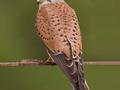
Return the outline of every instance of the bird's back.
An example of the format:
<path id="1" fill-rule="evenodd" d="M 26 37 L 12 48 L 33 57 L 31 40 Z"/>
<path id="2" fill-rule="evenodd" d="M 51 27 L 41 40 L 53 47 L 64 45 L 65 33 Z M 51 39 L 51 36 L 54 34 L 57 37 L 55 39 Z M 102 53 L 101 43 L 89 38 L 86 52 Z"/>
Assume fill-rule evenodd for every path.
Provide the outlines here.
<path id="1" fill-rule="evenodd" d="M 57 64 L 67 77 L 73 86 L 75 90 L 88 90 L 86 89 L 85 88 L 84 69 L 82 54 L 82 43 L 80 30 L 79 25 L 76 14 L 73 9 L 68 6 L 65 2 L 61 2 L 57 3 L 54 3 L 46 5 L 39 10 L 37 15 L 36 24 L 36 29 L 38 34 L 41 38 L 45 44 L 47 48 L 49 54 L 55 62 Z"/>

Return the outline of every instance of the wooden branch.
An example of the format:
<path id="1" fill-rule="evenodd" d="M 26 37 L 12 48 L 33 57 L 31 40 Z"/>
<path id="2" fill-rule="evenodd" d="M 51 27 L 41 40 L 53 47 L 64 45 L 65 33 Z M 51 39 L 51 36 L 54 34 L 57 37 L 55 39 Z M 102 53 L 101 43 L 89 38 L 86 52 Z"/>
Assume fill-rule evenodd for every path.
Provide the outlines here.
<path id="1" fill-rule="evenodd" d="M 87 61 L 89 62 L 84 62 L 84 65 L 120 65 L 120 61 Z"/>
<path id="2" fill-rule="evenodd" d="M 53 63 L 47 63 L 45 62 L 44 64 L 42 60 L 34 59 L 22 59 L 24 60 L 20 60 L 13 62 L 2 62 L 1 61 L 0 66 L 33 66 L 46 65 L 52 65 L 52 66 L 57 64 Z"/>
<path id="3" fill-rule="evenodd" d="M 2 62 L 1 61 L 0 66 L 34 66 L 47 65 L 51 65 L 52 66 L 57 64 L 53 63 L 48 62 L 50 63 L 44 62 L 42 60 L 32 59 L 23 59 L 25 60 L 21 60 L 13 62 Z M 85 60 L 84 65 L 120 65 L 120 61 L 86 61 Z"/>

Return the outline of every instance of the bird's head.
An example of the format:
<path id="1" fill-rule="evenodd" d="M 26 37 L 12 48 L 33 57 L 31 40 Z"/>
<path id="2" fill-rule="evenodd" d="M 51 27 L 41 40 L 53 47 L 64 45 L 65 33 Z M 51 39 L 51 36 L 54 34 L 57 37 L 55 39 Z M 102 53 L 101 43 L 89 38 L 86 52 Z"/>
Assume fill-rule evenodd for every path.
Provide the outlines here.
<path id="1" fill-rule="evenodd" d="M 39 8 L 43 7 L 45 5 L 54 3 L 63 2 L 65 0 L 37 0 L 37 4 L 39 5 Z"/>

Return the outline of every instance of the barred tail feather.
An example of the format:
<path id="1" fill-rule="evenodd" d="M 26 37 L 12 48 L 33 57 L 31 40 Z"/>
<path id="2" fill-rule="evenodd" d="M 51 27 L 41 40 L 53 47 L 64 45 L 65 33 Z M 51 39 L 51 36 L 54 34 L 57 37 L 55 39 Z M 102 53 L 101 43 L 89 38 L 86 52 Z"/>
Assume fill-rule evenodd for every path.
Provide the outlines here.
<path id="1" fill-rule="evenodd" d="M 89 90 L 89 88 L 85 79 L 85 90 Z"/>
<path id="2" fill-rule="evenodd" d="M 80 55 L 80 59 L 79 57 L 80 60 L 75 60 L 76 61 L 72 60 L 68 60 L 65 54 L 61 53 L 63 54 L 57 54 L 59 55 L 54 54 L 48 47 L 47 50 L 49 54 L 51 57 L 63 72 L 71 83 L 74 89 L 75 90 L 88 90 L 90 89 L 85 89 L 85 85 L 84 72 L 84 68 L 83 61 L 80 61 L 82 60 Z"/>

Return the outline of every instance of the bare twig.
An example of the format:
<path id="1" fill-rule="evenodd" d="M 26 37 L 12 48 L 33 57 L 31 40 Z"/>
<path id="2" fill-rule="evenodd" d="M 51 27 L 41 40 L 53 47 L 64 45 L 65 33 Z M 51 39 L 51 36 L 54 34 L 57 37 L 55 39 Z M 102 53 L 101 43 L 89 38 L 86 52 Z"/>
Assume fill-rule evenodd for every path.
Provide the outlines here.
<path id="1" fill-rule="evenodd" d="M 47 63 L 46 61 L 44 64 L 42 60 L 32 59 L 22 59 L 24 60 L 20 60 L 13 62 L 2 62 L 1 61 L 0 66 L 33 66 L 46 65 L 57 65 L 54 63 Z"/>
<path id="2" fill-rule="evenodd" d="M 42 60 L 32 59 L 23 59 L 25 60 L 21 60 L 14 62 L 2 62 L 1 61 L 0 66 L 34 66 L 47 65 L 52 65 L 52 66 L 57 64 L 53 63 L 48 62 L 50 63 L 44 62 Z M 84 61 L 84 65 L 120 65 L 120 61 L 86 61 L 85 63 Z"/>
<path id="3" fill-rule="evenodd" d="M 120 65 L 120 61 L 90 61 L 88 62 L 84 62 L 84 65 Z"/>

